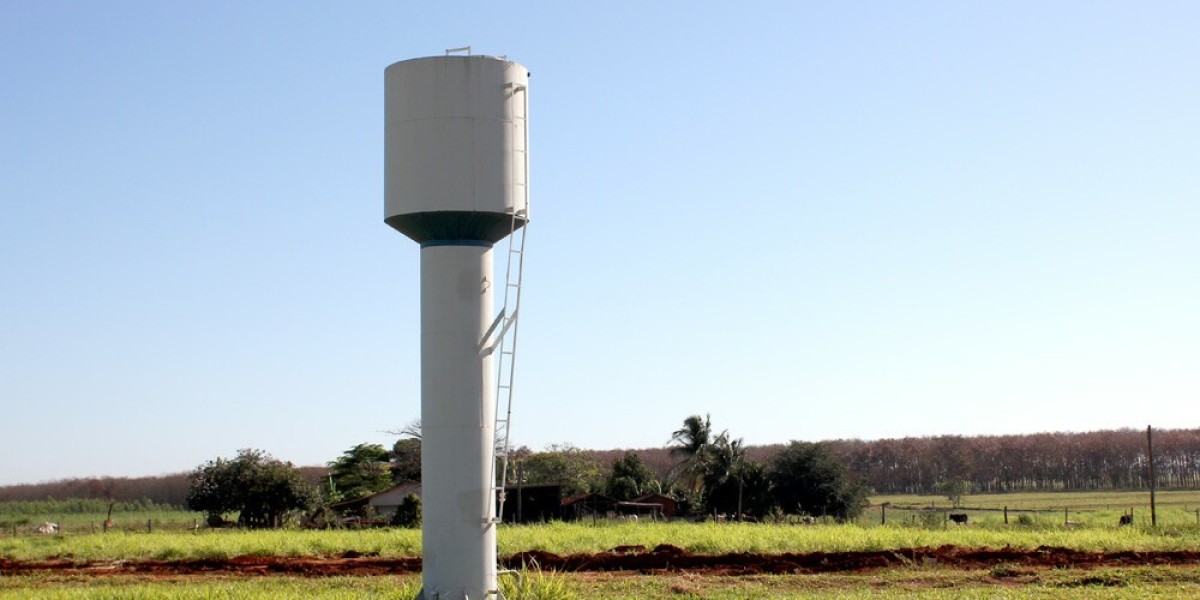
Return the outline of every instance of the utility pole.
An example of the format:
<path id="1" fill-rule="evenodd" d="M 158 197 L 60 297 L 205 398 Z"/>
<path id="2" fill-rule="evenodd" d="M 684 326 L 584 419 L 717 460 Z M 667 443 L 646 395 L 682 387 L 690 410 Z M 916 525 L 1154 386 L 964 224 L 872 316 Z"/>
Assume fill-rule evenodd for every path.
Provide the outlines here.
<path id="1" fill-rule="evenodd" d="M 1157 527 L 1156 512 L 1156 485 L 1153 448 L 1152 435 L 1152 427 L 1147 425 L 1147 445 L 1148 451 L 1149 473 L 1150 502 L 1152 527 Z"/>
<path id="2" fill-rule="evenodd" d="M 516 523 L 524 523 L 523 516 L 523 474 L 522 461 L 517 461 L 516 468 L 517 490 L 517 498 Z"/>
<path id="3" fill-rule="evenodd" d="M 738 486 L 737 513 L 737 519 L 739 522 L 742 521 L 743 504 L 743 478 L 741 473 L 739 471 Z"/>

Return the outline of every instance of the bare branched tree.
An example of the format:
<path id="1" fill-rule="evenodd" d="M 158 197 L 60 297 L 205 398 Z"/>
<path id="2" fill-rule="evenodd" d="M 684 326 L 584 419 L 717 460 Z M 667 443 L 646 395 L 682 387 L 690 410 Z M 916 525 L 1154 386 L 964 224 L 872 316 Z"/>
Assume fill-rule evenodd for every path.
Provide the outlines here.
<path id="1" fill-rule="evenodd" d="M 383 432 L 389 435 L 393 435 L 420 440 L 422 437 L 422 422 L 419 418 L 410 422 L 398 430 L 386 430 Z"/>

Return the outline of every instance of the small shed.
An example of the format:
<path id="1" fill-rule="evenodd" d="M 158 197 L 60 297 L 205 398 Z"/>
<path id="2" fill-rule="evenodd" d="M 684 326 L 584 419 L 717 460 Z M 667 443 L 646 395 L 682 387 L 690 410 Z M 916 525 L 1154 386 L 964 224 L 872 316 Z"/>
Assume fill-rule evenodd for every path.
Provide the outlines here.
<path id="1" fill-rule="evenodd" d="M 582 493 L 567 498 L 562 501 L 562 519 L 568 521 L 589 518 L 604 518 L 617 512 L 618 501 L 598 493 Z"/>
<path id="2" fill-rule="evenodd" d="M 546 522 L 552 520 L 563 519 L 562 496 L 563 485 L 559 484 L 523 484 L 505 486 L 506 497 L 503 507 L 502 520 L 507 523 L 527 523 Z"/>
<path id="3" fill-rule="evenodd" d="M 659 514 L 665 518 L 670 519 L 676 517 L 678 513 L 678 501 L 672 497 L 656 493 L 648 493 L 633 499 L 631 502 L 639 504 L 655 504 L 660 506 Z"/>
<path id="4" fill-rule="evenodd" d="M 661 511 L 663 507 L 659 504 L 653 503 L 642 503 L 631 501 L 621 501 L 617 503 L 616 511 L 619 516 L 626 517 L 631 516 L 635 518 L 641 517 L 653 520 L 661 520 L 664 518 Z"/>

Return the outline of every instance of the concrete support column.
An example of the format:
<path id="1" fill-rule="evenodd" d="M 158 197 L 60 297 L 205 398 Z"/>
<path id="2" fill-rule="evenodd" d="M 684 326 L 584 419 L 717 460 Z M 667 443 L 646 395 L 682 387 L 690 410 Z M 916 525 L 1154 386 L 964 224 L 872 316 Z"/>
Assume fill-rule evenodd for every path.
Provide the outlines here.
<path id="1" fill-rule="evenodd" d="M 496 589 L 496 551 L 495 526 L 488 523 L 493 483 L 490 479 L 494 457 L 495 382 L 492 356 L 481 357 L 477 346 L 493 317 L 492 244 L 471 241 L 423 242 L 421 253 L 421 402 L 422 428 L 423 582 L 425 600 L 485 599 L 487 591 Z"/>

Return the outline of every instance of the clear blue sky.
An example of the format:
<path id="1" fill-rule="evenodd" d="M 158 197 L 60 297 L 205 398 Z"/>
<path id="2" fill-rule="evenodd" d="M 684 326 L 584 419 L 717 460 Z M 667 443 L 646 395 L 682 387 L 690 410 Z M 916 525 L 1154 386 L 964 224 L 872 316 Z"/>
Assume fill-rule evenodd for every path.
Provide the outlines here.
<path id="1" fill-rule="evenodd" d="M 383 224 L 383 70 L 389 63 L 469 44 L 479 53 L 506 55 L 530 67 L 533 200 L 518 376 L 515 442 L 537 448 L 559 441 L 594 448 L 662 446 L 688 414 L 710 412 L 715 425 L 754 444 L 835 438 L 1200 426 L 1200 2 L 576 2 L 514 3 L 79 2 L 3 0 L 0 14 L 0 485 L 76 476 L 174 473 L 251 446 L 300 464 L 322 464 L 358 442 L 392 443 L 386 433 L 418 417 L 418 247 Z"/>

